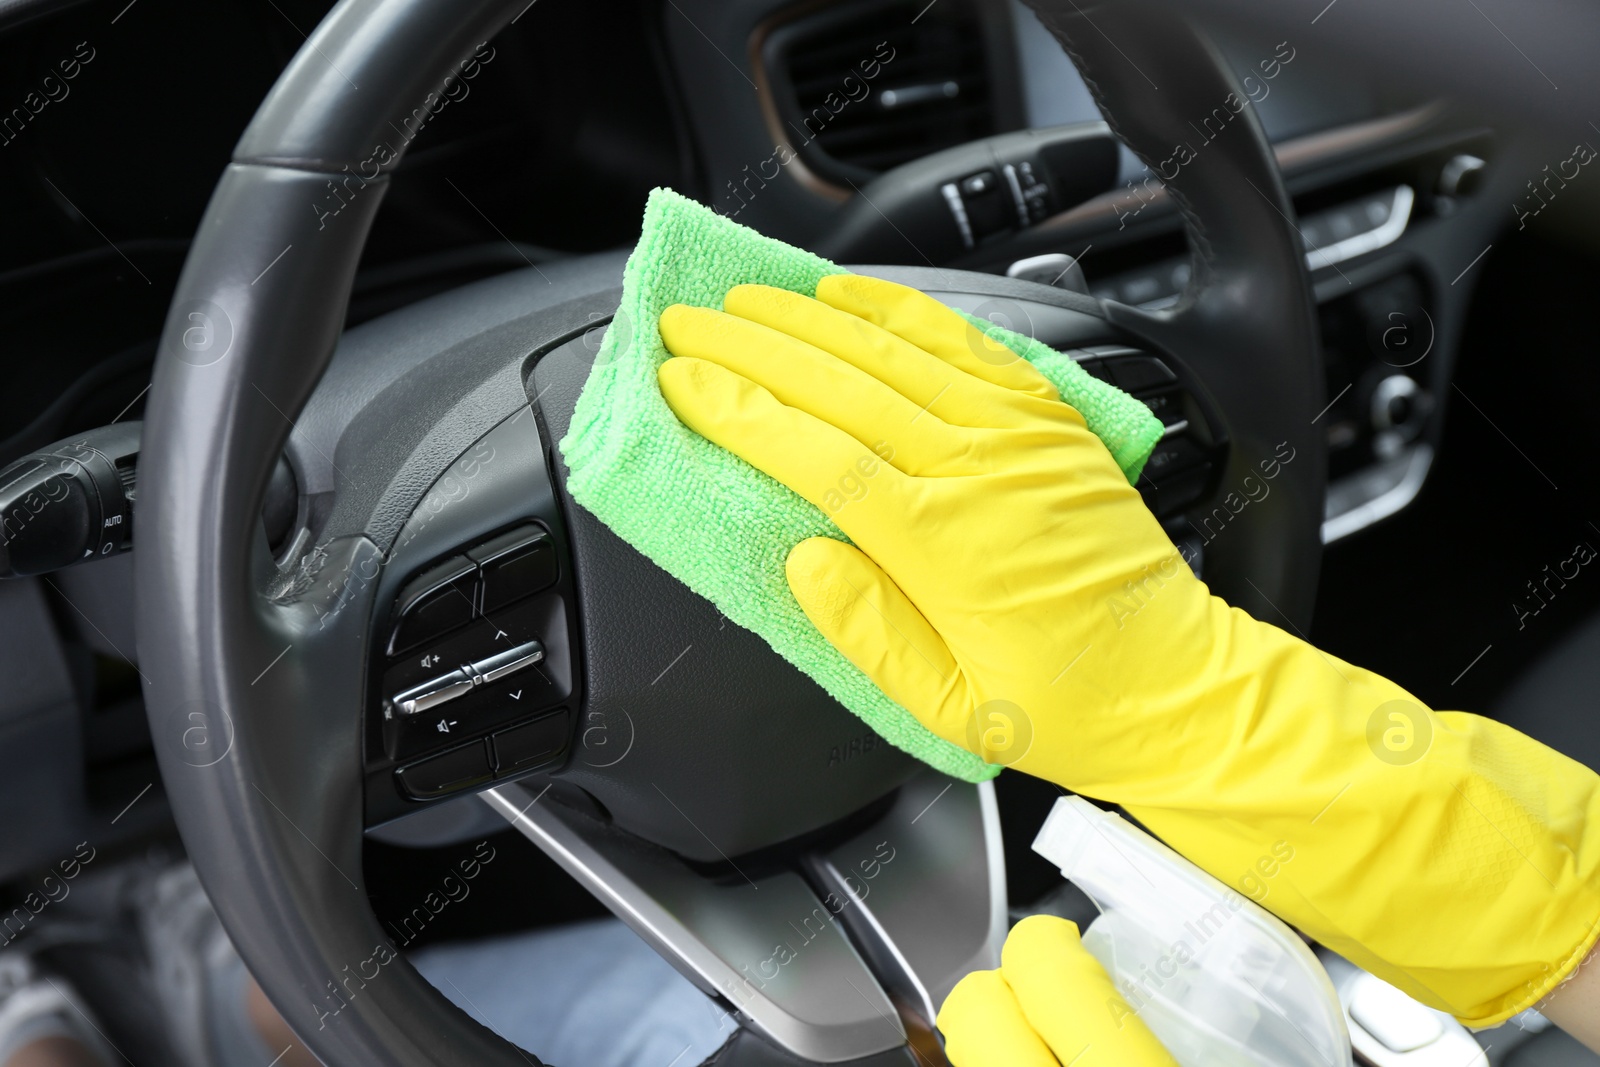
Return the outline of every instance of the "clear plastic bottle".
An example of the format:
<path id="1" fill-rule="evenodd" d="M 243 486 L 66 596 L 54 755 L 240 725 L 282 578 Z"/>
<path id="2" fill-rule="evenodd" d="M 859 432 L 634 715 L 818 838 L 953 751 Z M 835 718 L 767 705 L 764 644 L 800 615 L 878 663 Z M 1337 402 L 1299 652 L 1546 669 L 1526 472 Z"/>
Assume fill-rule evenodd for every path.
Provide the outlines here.
<path id="1" fill-rule="evenodd" d="M 1101 914 L 1082 935 L 1085 947 L 1104 965 L 1127 1002 L 1183 1067 L 1348 1067 L 1353 1060 L 1342 1008 L 1327 973 L 1304 942 L 1282 922 L 1128 822 L 1077 797 L 1059 798 L 1033 844 L 1034 850 L 1050 860 L 1099 907 Z"/>

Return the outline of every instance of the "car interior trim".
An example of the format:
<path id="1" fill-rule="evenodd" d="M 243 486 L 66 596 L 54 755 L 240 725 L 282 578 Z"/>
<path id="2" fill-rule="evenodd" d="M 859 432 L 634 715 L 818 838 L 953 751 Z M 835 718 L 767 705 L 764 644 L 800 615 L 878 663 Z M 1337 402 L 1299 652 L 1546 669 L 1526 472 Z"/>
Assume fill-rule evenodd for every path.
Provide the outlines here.
<path id="1" fill-rule="evenodd" d="M 1418 442 L 1406 447 L 1399 456 L 1373 465 L 1330 484 L 1327 499 L 1327 512 L 1320 531 L 1324 545 L 1332 544 L 1396 514 L 1411 504 L 1420 492 L 1434 460 L 1434 447 L 1426 442 Z"/>
<path id="2" fill-rule="evenodd" d="M 888 997 L 832 919 L 838 913 L 831 898 L 821 898 L 793 871 L 777 870 L 713 881 L 702 876 L 673 854 L 619 834 L 519 784 L 507 784 L 482 793 L 485 801 L 589 890 L 701 990 L 731 1006 L 780 1046 L 810 1061 L 832 1063 L 855 1059 L 902 1046 L 907 1038 Z M 779 941 L 789 952 L 773 953 Z"/>
<path id="3" fill-rule="evenodd" d="M 1273 152 L 1286 179 L 1306 170 L 1332 164 L 1418 136 L 1434 125 L 1445 110 L 1441 103 L 1432 102 L 1405 111 L 1283 141 L 1273 146 Z M 1125 188 L 1110 191 L 1058 214 L 1039 224 L 1039 230 L 1097 230 L 1115 227 L 1119 217 L 1131 205 L 1143 205 L 1156 210 L 1171 206 L 1170 194 L 1158 182 L 1155 188 L 1143 190 L 1136 196 Z"/>
<path id="4" fill-rule="evenodd" d="M 1308 269 L 1313 271 L 1336 265 L 1391 245 L 1403 235 L 1409 222 L 1416 195 L 1410 186 L 1401 184 L 1392 190 L 1389 209 L 1384 221 L 1370 229 L 1356 234 L 1332 244 L 1308 250 L 1306 256 Z"/>

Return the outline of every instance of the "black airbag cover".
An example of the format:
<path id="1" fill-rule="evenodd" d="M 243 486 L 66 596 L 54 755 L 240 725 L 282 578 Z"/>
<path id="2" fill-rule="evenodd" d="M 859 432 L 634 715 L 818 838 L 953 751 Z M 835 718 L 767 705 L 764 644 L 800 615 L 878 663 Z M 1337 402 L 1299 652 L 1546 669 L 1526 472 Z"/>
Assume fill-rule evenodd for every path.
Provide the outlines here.
<path id="1" fill-rule="evenodd" d="M 715 607 L 633 549 L 566 494 L 567 466 L 555 449 L 553 463 L 576 569 L 588 696 L 566 782 L 582 786 L 605 806 L 619 826 L 695 859 L 715 862 L 802 834 L 854 813 L 908 779 L 918 764 L 890 746 L 754 634 L 724 619 Z M 564 435 L 593 357 L 594 340 L 577 339 L 540 359 L 528 384 L 553 443 Z"/>

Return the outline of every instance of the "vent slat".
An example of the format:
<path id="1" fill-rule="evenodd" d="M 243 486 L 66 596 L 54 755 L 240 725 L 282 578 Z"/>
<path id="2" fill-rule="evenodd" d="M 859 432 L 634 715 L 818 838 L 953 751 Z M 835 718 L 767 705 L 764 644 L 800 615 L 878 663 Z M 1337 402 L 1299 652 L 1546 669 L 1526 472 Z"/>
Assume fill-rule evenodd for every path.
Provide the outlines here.
<path id="1" fill-rule="evenodd" d="M 845 98 L 845 78 L 863 79 L 858 64 L 874 59 L 883 42 L 894 49 L 894 59 L 879 64 L 867 97 L 850 100 L 796 151 L 820 174 L 838 174 L 842 163 L 849 172 L 881 172 L 939 150 L 996 133 L 981 21 L 967 2 L 948 0 L 929 10 L 923 0 L 879 6 L 841 23 L 835 8 L 813 17 L 818 24 L 814 34 L 801 27 L 780 58 L 792 93 L 780 106 L 794 127 L 808 130 L 801 122 L 824 105 L 831 93 Z M 880 104 L 883 90 L 945 84 L 953 81 L 960 89 L 955 97 L 933 97 L 890 110 Z M 921 10 L 926 15 L 911 23 Z"/>

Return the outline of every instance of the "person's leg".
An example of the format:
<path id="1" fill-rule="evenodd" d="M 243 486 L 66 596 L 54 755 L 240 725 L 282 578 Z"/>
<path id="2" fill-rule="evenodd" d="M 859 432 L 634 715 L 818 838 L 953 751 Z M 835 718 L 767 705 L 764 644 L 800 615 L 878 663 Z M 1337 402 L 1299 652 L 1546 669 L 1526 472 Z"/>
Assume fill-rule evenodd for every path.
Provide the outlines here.
<path id="1" fill-rule="evenodd" d="M 166 1029 L 184 1067 L 259 1067 L 272 1062 L 278 1067 L 318 1067 L 318 1061 L 304 1048 L 252 978 L 226 934 L 191 866 L 184 863 L 156 874 L 140 893 L 139 922 L 158 997 L 166 1018 Z"/>
<path id="2" fill-rule="evenodd" d="M 13 1053 L 0 1067 L 105 1067 L 104 1063 L 79 1041 L 73 1038 L 58 1035 L 33 1040 Z"/>
<path id="3" fill-rule="evenodd" d="M 648 1063 L 694 1064 L 703 1061 L 732 1035 L 738 1024 L 665 962 L 619 921 L 608 919 L 560 926 L 526 933 L 432 946 L 410 955 L 411 962 L 451 1001 L 501 1036 L 551 1062 L 611 1067 Z M 220 983 L 219 989 L 243 991 L 220 996 L 212 1026 L 219 1065 L 260 1064 L 257 1051 L 265 1047 L 281 1067 L 319 1066 L 240 964 L 238 984 Z"/>
<path id="4" fill-rule="evenodd" d="M 641 1063 L 700 1063 L 728 1039 L 738 1025 L 616 919 L 606 919 L 463 943 L 438 945 L 407 954 L 409 959 L 442 993 L 469 1014 L 514 1043 L 556 1063 L 581 1063 L 588 1067 L 621 1067 Z M 141 923 L 172 1038 L 191 1067 L 256 1067 L 273 1061 L 280 1067 L 317 1067 L 317 1063 L 251 978 L 225 934 L 192 870 L 185 866 L 162 872 L 144 898 Z"/>
<path id="5" fill-rule="evenodd" d="M 298 1039 L 282 1016 L 271 1003 L 254 979 L 250 977 L 245 994 L 245 1014 L 256 1033 L 269 1047 L 283 1050 L 277 1067 L 320 1067 L 319 1061 Z"/>
<path id="6" fill-rule="evenodd" d="M 0 955 L 0 1067 L 110 1067 L 112 1051 L 96 1031 L 83 1005 L 66 980 L 42 975 L 27 954 L 13 948 Z"/>
<path id="7" fill-rule="evenodd" d="M 71 1015 L 68 1001 L 52 999 L 50 993 L 42 990 L 38 1003 L 24 1013 L 12 1012 L 9 1025 L 0 1020 L 0 1067 L 111 1067 L 80 1035 L 83 1026 Z M 222 1024 L 214 1027 L 222 1039 L 214 1042 L 220 1065 L 248 1062 L 258 1065 L 268 1061 L 255 1055 L 261 1048 L 274 1048 L 281 1052 L 273 1062 L 280 1067 L 321 1067 L 310 1053 L 247 973 L 235 987 L 237 1003 L 218 1003 Z M 227 1025 L 226 1016 L 234 1016 L 238 1024 Z"/>
<path id="8" fill-rule="evenodd" d="M 581 1063 L 591 1067 L 625 1067 L 636 1064 L 699 1064 L 731 1037 L 739 1024 L 617 919 L 600 919 L 473 941 L 434 945 L 409 954 L 410 961 L 442 993 L 478 1021 L 514 1043 L 554 1063 Z"/>

